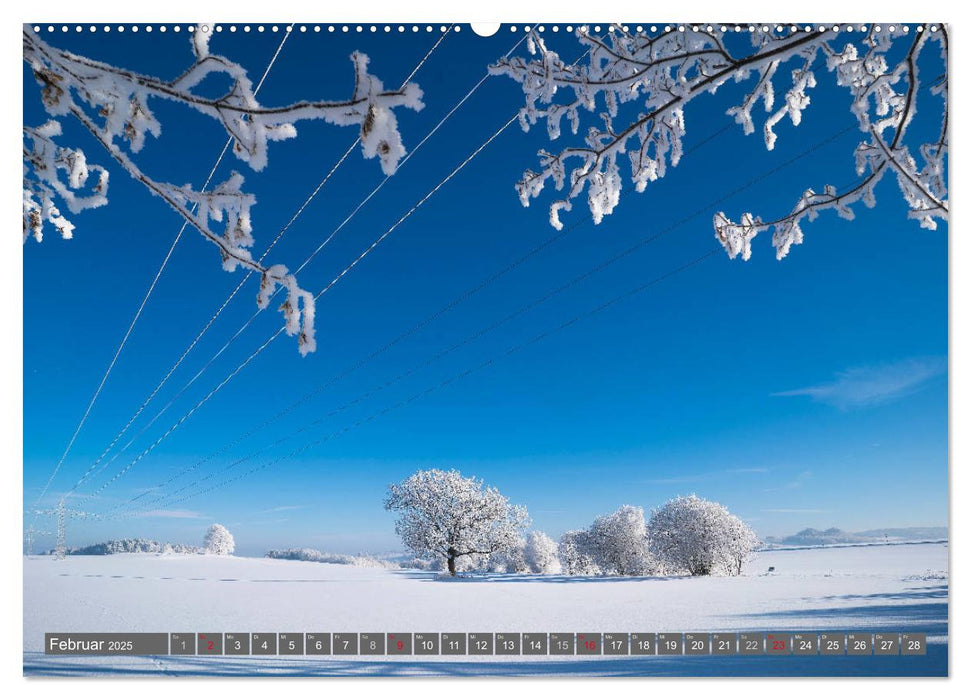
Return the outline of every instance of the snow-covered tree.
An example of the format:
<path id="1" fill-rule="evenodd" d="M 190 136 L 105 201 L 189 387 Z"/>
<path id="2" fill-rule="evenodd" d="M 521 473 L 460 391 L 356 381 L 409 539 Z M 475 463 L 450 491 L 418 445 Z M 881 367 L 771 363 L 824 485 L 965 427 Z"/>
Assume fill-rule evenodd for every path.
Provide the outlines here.
<path id="1" fill-rule="evenodd" d="M 223 526 L 217 523 L 210 526 L 205 536 L 203 543 L 203 549 L 207 554 L 224 555 L 231 555 L 235 549 L 235 544 L 234 539 L 230 532 Z"/>
<path id="2" fill-rule="evenodd" d="M 747 524 L 735 515 L 730 514 L 727 524 L 726 543 L 728 560 L 726 567 L 731 575 L 741 575 L 744 564 L 753 557 L 753 551 L 762 545 L 761 540 Z"/>
<path id="3" fill-rule="evenodd" d="M 53 119 L 40 126 L 23 127 L 23 237 L 42 240 L 45 224 L 53 226 L 64 238 L 72 238 L 75 227 L 61 209 L 74 214 L 107 203 L 108 171 L 90 163 L 82 150 L 57 143 L 63 132 L 59 118 L 76 120 L 123 170 L 158 196 L 218 248 L 224 269 L 231 272 L 241 267 L 261 276 L 257 304 L 265 309 L 278 288 L 286 293 L 281 307 L 288 334 L 297 336 L 301 354 L 314 351 L 314 295 L 302 289 L 283 264 L 266 265 L 250 253 L 254 242 L 250 212 L 256 198 L 243 190 L 243 176 L 236 172 L 207 191 L 155 180 L 134 161 L 150 137 L 161 138 L 162 125 L 152 108 L 157 100 L 173 101 L 217 121 L 233 140 L 232 154 L 258 172 L 268 164 L 268 142 L 295 138 L 297 122 L 313 120 L 357 128 L 364 158 L 378 158 L 385 174 L 392 175 L 405 152 L 394 111 L 398 108 L 422 109 L 421 90 L 412 83 L 395 90 L 386 90 L 381 81 L 368 71 L 368 56 L 355 51 L 350 57 L 355 73 L 351 98 L 337 101 L 303 101 L 281 106 L 264 106 L 257 100 L 255 87 L 242 65 L 209 51 L 210 29 L 201 25 L 190 34 L 194 59 L 181 75 L 169 81 L 57 49 L 40 38 L 30 26 L 23 27 L 23 55 L 41 89 L 42 106 Z M 203 83 L 210 87 L 221 77 L 230 88 L 222 96 L 210 97 L 211 89 L 199 89 Z M 320 66 L 306 67 L 313 73 L 321 70 Z"/>
<path id="4" fill-rule="evenodd" d="M 647 530 L 643 508 L 625 505 L 614 512 L 597 518 L 588 529 L 565 532 L 559 543 L 558 556 L 564 572 L 573 575 L 595 575 L 628 576 L 649 575 L 657 572 L 657 565 L 648 546 Z"/>
<path id="5" fill-rule="evenodd" d="M 468 570 L 484 570 L 496 573 L 522 573 L 551 574 L 560 573 L 561 568 L 557 553 L 558 547 L 556 542 L 545 533 L 540 531 L 530 531 L 525 539 L 521 539 L 513 546 L 505 550 L 483 557 L 469 557 Z"/>
<path id="6" fill-rule="evenodd" d="M 603 573 L 610 575 L 628 576 L 645 575 L 653 573 L 657 570 L 648 547 L 647 530 L 643 508 L 625 504 L 613 513 L 598 517 L 587 531 L 586 540 L 588 551 L 593 561 Z"/>
<path id="7" fill-rule="evenodd" d="M 669 572 L 684 572 L 693 575 L 740 575 L 743 564 L 758 544 L 758 537 L 746 524 L 720 504 L 700 498 L 693 494 L 687 497 L 676 497 L 653 512 L 647 527 L 648 537 L 652 553 Z"/>
<path id="8" fill-rule="evenodd" d="M 564 118 L 574 135 L 584 134 L 581 141 L 556 152 L 540 151 L 540 171 L 527 170 L 516 187 L 524 207 L 550 183 L 565 194 L 550 206 L 550 224 L 561 229 L 560 212 L 571 210 L 574 201 L 586 193 L 588 207 L 596 224 L 619 204 L 625 169 L 638 193 L 663 176 L 682 159 L 688 104 L 730 82 L 751 85 L 744 98 L 727 112 L 750 135 L 756 128 L 755 108 L 761 104 L 765 113 L 761 128 L 766 149 L 774 149 L 779 123 L 785 118 L 798 127 L 817 83 L 817 60 L 849 94 L 849 108 L 863 135 L 854 152 L 858 183 L 841 190 L 829 184 L 803 192 L 791 211 L 771 220 L 744 212 L 737 222 L 721 211 L 714 215 L 715 235 L 731 257 L 750 258 L 752 238 L 770 230 L 778 259 L 803 240 L 802 224 L 828 209 L 852 220 L 856 203 L 875 206 L 875 188 L 887 173 L 896 179 L 912 218 L 932 231 L 948 214 L 945 162 L 948 150 L 948 34 L 944 26 L 872 25 L 852 31 L 834 31 L 832 27 L 761 26 L 743 27 L 681 26 L 657 33 L 634 32 L 616 24 L 601 38 L 582 25 L 575 33 L 584 53 L 575 63 L 566 62 L 535 33 L 530 33 L 527 48 L 534 58 L 510 57 L 491 67 L 493 73 L 507 75 L 521 84 L 526 100 L 519 117 L 524 131 L 544 120 L 550 141 L 559 139 Z M 941 125 L 931 141 L 907 132 L 919 104 Z M 928 91 L 920 90 L 918 63 L 935 77 Z M 741 29 L 751 36 L 751 49 L 742 50 L 733 34 Z M 584 126 L 584 113 L 592 115 L 591 123 Z"/>
<path id="9" fill-rule="evenodd" d="M 530 521 L 525 507 L 511 504 L 496 488 L 484 486 L 482 480 L 463 476 L 456 470 L 446 471 L 434 469 L 419 471 L 400 483 L 389 486 L 384 508 L 399 514 L 395 529 L 405 546 L 418 557 L 439 555 L 445 558 L 449 573 L 454 576 L 457 571 L 457 564 L 462 558 L 477 555 L 488 555 L 513 549 L 519 544 Z"/>
<path id="10" fill-rule="evenodd" d="M 468 570 L 483 570 L 495 573 L 519 574 L 531 572 L 525 555 L 526 540 L 520 538 L 512 546 L 481 558 L 477 561 L 472 556 Z"/>
<path id="11" fill-rule="evenodd" d="M 525 562 L 530 572 L 538 574 L 555 574 L 561 572 L 561 566 L 558 556 L 558 547 L 556 542 L 544 532 L 535 530 L 528 533 L 523 552 Z"/>
<path id="12" fill-rule="evenodd" d="M 563 572 L 569 575 L 587 576 L 601 574 L 601 570 L 594 561 L 589 535 L 585 530 L 566 531 L 561 537 L 558 546 L 558 558 L 561 564 Z"/>

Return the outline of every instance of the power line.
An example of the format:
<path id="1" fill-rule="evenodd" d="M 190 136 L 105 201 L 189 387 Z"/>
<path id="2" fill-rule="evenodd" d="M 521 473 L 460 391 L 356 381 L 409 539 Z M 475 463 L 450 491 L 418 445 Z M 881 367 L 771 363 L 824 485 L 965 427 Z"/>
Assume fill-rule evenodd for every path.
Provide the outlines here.
<path id="1" fill-rule="evenodd" d="M 263 310 L 257 310 L 213 355 L 194 376 L 190 378 L 176 394 L 143 428 L 135 438 L 139 437 L 179 399 L 242 334 L 255 320 Z M 297 269 L 296 273 L 302 271 L 311 261 L 358 212 L 380 191 L 390 178 L 389 176 L 383 179 L 326 238 L 307 258 Z M 480 87 L 491 74 L 487 72 L 405 157 L 398 168 L 402 167 Z M 316 300 L 333 286 L 390 234 L 390 230 L 367 248 L 329 284 L 327 288 L 315 296 Z M 525 39 L 525 35 L 504 56 L 508 57 Z M 500 129 L 500 133 L 510 125 L 506 124 Z M 125 452 L 131 443 L 121 450 Z M 396 228 L 400 221 L 391 228 Z"/>
<path id="2" fill-rule="evenodd" d="M 490 332 L 615 263 L 663 236 L 710 212 L 713 208 L 836 140 L 854 128 L 849 127 L 838 132 L 688 215 L 661 231 L 644 238 L 623 251 L 540 297 L 517 309 L 502 319 L 473 334 L 429 359 L 302 427 L 293 433 L 272 443 L 216 472 L 181 487 L 174 492 L 150 502 L 153 505 L 211 479 L 218 474 L 232 469 L 262 452 L 286 441 L 367 398 Z M 719 245 L 697 259 L 647 283 L 635 287 L 531 340 L 487 361 L 405 401 L 409 403 L 421 396 L 493 363 L 497 360 L 545 338 L 648 288 L 687 268 L 699 263 L 721 249 Z M 243 473 L 244 476 L 290 458 L 330 438 L 343 433 L 403 405 L 400 401 L 394 406 L 372 415 L 326 438 L 314 441 L 290 454 Z M 187 497 L 165 503 L 169 505 L 182 502 Z M 129 500 L 129 506 L 142 496 Z M 191 496 L 210 492 L 211 488 Z M 231 483 L 242 476 L 221 483 Z M 573 224 L 572 228 L 586 220 Z M 123 516 L 128 510 L 118 515 Z"/>
<path id="3" fill-rule="evenodd" d="M 453 299 L 447 304 L 356 363 L 344 370 L 302 397 L 280 412 L 242 434 L 223 447 L 189 466 L 170 476 L 151 489 L 145 490 L 131 499 L 133 501 L 140 499 L 152 491 L 164 487 L 187 473 L 194 471 L 199 467 L 287 415 L 297 408 L 325 390 L 367 364 L 477 293 L 487 287 L 554 243 L 588 220 L 584 218 L 559 231 L 501 270 L 495 273 Z M 705 138 L 690 148 L 685 150 L 682 157 L 687 157 L 735 126 L 728 124 Z"/>
<path id="4" fill-rule="evenodd" d="M 438 318 L 484 289 L 502 277 L 511 272 L 585 222 L 583 218 L 551 236 L 501 270 L 495 273 L 455 298 L 447 304 L 417 323 L 362 359 L 333 377 L 270 418 L 255 426 L 220 449 L 214 452 L 131 499 L 137 500 L 154 490 L 163 487 L 187 473 L 194 470 L 287 415 L 297 408 L 372 361 L 398 344 L 421 330 Z"/>
<path id="5" fill-rule="evenodd" d="M 75 492 L 89 477 L 157 395 L 189 354 L 204 336 L 252 275 L 252 271 L 248 270 L 246 274 L 207 322 L 160 381 L 102 453 L 75 484 L 71 488 L 70 493 Z M 359 135 L 281 229 L 257 262 L 262 262 L 286 232 L 296 221 L 361 141 Z M 409 82 L 442 42 L 455 25 L 451 25 L 447 31 L 442 34 L 402 83 L 402 88 Z M 271 66 L 290 33 L 288 30 L 271 61 Z M 97 473 L 101 472 L 114 461 L 112 457 Z M 133 441 L 125 445 L 118 454 L 124 453 Z M 140 436 L 155 420 L 154 418 L 136 437 Z M 265 78 L 265 73 L 256 89 L 257 93 Z M 223 149 L 223 156 L 230 144 L 231 138 Z M 314 254 L 320 251 L 322 244 Z"/>
<path id="6" fill-rule="evenodd" d="M 351 270 L 442 187 L 446 184 L 485 148 L 519 118 L 517 113 L 503 125 L 439 183 L 366 248 L 326 286 L 315 296 L 315 300 L 331 289 Z M 252 353 L 155 441 L 124 468 L 82 500 L 86 500 L 100 493 L 112 483 L 121 477 L 162 442 L 183 423 L 286 330 L 282 327 Z M 242 333 L 261 312 L 257 310 L 203 367 L 177 394 L 142 430 L 122 451 L 123 452 L 161 416 Z M 419 144 L 425 143 L 456 110 L 457 105 L 443 118 Z M 459 103 L 460 106 L 489 76 L 488 72 Z M 512 53 L 525 38 L 525 36 L 507 52 L 506 56 Z M 387 180 L 387 177 L 365 200 L 370 199 Z M 320 251 L 320 246 L 311 256 Z M 417 150 L 418 145 L 411 153 Z"/>
<path id="7" fill-rule="evenodd" d="M 165 432 L 139 454 L 127 465 L 87 496 L 85 500 L 100 494 L 103 490 L 122 477 L 142 459 L 150 453 L 228 383 L 285 331 L 286 326 L 282 326 L 239 364 L 221 381 L 201 399 L 197 402 Z M 373 242 L 347 267 L 315 296 L 315 300 L 329 290 L 351 269 L 357 264 L 394 230 L 451 179 L 519 117 L 514 116 L 474 151 L 467 158 L 402 216 L 386 231 Z"/>
<path id="8" fill-rule="evenodd" d="M 284 328 L 281 328 L 237 366 L 227 377 L 197 403 L 167 431 L 128 465 L 103 485 L 94 493 L 99 493 L 101 489 L 107 487 L 110 483 L 124 475 L 131 467 L 149 453 L 199 408 L 205 403 L 258 355 L 283 332 Z M 401 217 L 384 233 L 380 236 L 367 248 L 329 284 L 315 297 L 317 299 L 336 284 L 344 275 L 369 253 L 401 223 L 405 220 L 419 207 L 468 163 L 479 152 L 514 122 L 519 117 L 515 115 L 453 171 L 410 210 Z M 718 135 L 727 131 L 731 126 L 727 126 L 701 143 L 705 143 Z M 640 246 L 636 246 L 631 250 L 623 255 L 629 254 Z M 185 471 L 192 471 L 198 465 L 194 465 Z M 575 62 L 579 61 L 584 56 L 580 55 Z M 514 46 L 507 55 L 517 48 Z M 283 411 L 285 415 L 288 410 Z"/>
<path id="9" fill-rule="evenodd" d="M 184 221 L 163 260 L 101 379 L 83 415 L 48 480 L 34 504 L 35 508 L 44 497 L 72 448 L 91 411 L 142 313 L 174 251 L 188 225 L 188 221 Z M 258 93 L 279 55 L 291 32 L 287 30 L 254 90 L 254 96 Z M 205 191 L 215 174 L 233 140 L 229 136 L 200 191 Z M 79 481 L 71 490 L 72 492 L 81 482 Z M 191 210 L 198 208 L 196 203 Z M 90 468 L 85 476 L 91 472 Z"/>
<path id="10" fill-rule="evenodd" d="M 475 84 L 429 132 L 413 150 L 404 157 L 402 165 L 426 142 L 438 131 L 441 127 L 481 86 L 491 75 L 487 70 L 485 75 Z M 327 244 L 333 236 L 347 224 L 350 220 L 386 183 L 390 178 L 386 177 L 327 238 L 307 259 L 297 270 L 298 273 L 313 259 L 323 246 Z M 507 58 L 527 37 L 524 36 L 506 52 L 503 58 Z"/>
<path id="11" fill-rule="evenodd" d="M 294 457 L 310 449 L 368 423 L 450 385 L 474 373 L 482 370 L 520 351 L 544 340 L 570 327 L 591 316 L 601 312 L 624 300 L 642 292 L 704 261 L 723 249 L 717 245 L 701 256 L 636 287 L 616 296 L 597 306 L 523 342 L 509 348 L 503 352 L 459 373 L 453 375 L 409 397 L 370 415 L 326 436 L 310 442 L 284 456 L 273 459 L 235 476 L 199 491 L 165 502 L 166 506 L 175 505 L 231 484 L 257 472 Z M 127 514 L 122 513 L 117 516 L 105 519 L 120 519 Z"/>
<path id="12" fill-rule="evenodd" d="M 113 457 L 97 472 L 100 473 L 123 453 L 161 417 L 230 346 L 261 313 L 263 309 L 258 309 L 233 335 L 148 423 Z M 247 280 L 243 279 L 196 337 L 122 430 L 122 435 L 144 410 L 219 316 Z M 358 137 L 275 238 L 270 247 L 276 244 L 285 232 L 295 221 L 360 141 Z M 298 272 L 333 239 L 336 234 L 391 177 L 387 176 L 344 221 L 311 255 L 295 272 Z M 403 81 L 402 86 L 407 84 L 435 51 L 450 31 L 454 28 L 454 23 L 440 37 L 416 65 L 407 78 Z M 398 169 L 429 139 L 427 135 L 399 164 Z M 443 119 L 448 119 L 454 110 Z"/>

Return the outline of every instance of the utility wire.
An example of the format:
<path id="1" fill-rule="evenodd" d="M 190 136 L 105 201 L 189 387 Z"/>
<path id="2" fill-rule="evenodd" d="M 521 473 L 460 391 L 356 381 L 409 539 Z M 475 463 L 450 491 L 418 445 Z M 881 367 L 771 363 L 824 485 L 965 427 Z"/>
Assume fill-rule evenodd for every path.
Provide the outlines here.
<path id="1" fill-rule="evenodd" d="M 508 357 L 548 338 L 574 325 L 587 318 L 603 311 L 626 299 L 645 291 L 676 275 L 697 265 L 722 250 L 721 246 L 715 246 L 704 254 L 680 266 L 610 299 L 598 306 L 568 320 L 521 343 L 512 346 L 503 352 L 430 386 L 423 390 L 328 435 L 305 444 L 286 455 L 271 460 L 204 489 L 166 502 L 166 506 L 175 505 L 230 485 L 248 476 L 295 457 L 321 444 L 360 427 L 446 387 L 474 373 L 485 369 Z M 121 513 L 116 516 L 103 519 L 121 519 L 129 513 Z"/>
<path id="2" fill-rule="evenodd" d="M 207 322 L 160 381 L 102 453 L 75 484 L 71 488 L 70 493 L 75 492 L 93 473 L 99 474 L 131 445 L 133 441 L 126 444 L 118 454 L 107 462 L 95 473 L 96 469 L 152 401 L 242 288 L 254 272 L 248 271 L 243 278 Z M 360 142 L 359 135 L 281 229 L 257 262 L 262 262 L 286 232 L 297 220 Z M 442 42 L 454 25 L 452 25 L 438 39 L 403 82 L 402 87 L 409 82 Z M 287 32 L 274 57 L 273 62 L 287 38 L 291 32 Z M 255 90 L 258 91 L 266 77 L 266 72 Z M 154 419 L 136 437 L 140 436 L 155 420 Z M 223 155 L 230 144 L 231 140 L 224 146 Z M 320 251 L 322 244 L 315 253 Z"/>
<path id="3" fill-rule="evenodd" d="M 490 332 L 615 263 L 663 236 L 710 212 L 713 208 L 808 156 L 854 129 L 848 127 L 819 142 L 815 145 L 691 213 L 665 229 L 642 239 L 628 248 L 542 296 L 517 309 L 499 321 L 469 336 L 442 352 L 345 404 L 321 418 L 316 419 L 293 433 L 268 445 L 254 453 L 233 463 L 224 469 L 179 488 L 174 492 L 149 503 L 155 504 L 209 480 L 219 473 L 227 471 L 252 458 L 264 450 L 282 443 L 373 395 L 379 391 L 426 367 L 442 357 Z M 635 287 L 587 312 L 581 314 L 563 324 L 501 354 L 406 400 L 357 422 L 337 433 L 320 440 L 314 441 L 294 452 L 248 471 L 243 475 L 255 472 L 295 455 L 397 408 L 489 365 L 497 360 L 545 338 L 648 288 L 669 277 L 697 264 L 720 250 L 720 245 L 695 260 L 649 282 Z M 182 502 L 185 498 L 165 503 L 169 505 Z M 142 496 L 140 496 L 130 500 L 128 506 Z M 242 477 L 235 477 L 226 483 L 230 483 Z M 211 488 L 194 495 L 210 492 Z"/>
<path id="4" fill-rule="evenodd" d="M 369 254 L 409 217 L 520 117 L 517 113 L 504 124 L 440 182 L 367 247 L 327 285 L 315 296 L 315 300 L 335 286 L 343 277 Z M 153 450 L 192 415 L 286 330 L 284 325 L 251 354 L 157 439 L 138 455 L 132 461 L 99 487 L 83 498 L 83 502 L 97 495 L 126 473 Z M 258 310 L 202 368 L 154 418 L 121 450 L 120 455 L 179 398 L 259 315 Z M 489 76 L 488 72 L 452 110 L 448 112 L 411 153 L 412 154 L 436 132 Z M 526 39 L 525 34 L 505 55 L 509 55 Z M 387 180 L 386 178 L 364 200 L 370 199 Z M 319 248 L 311 254 L 311 258 L 319 252 Z"/>
<path id="5" fill-rule="evenodd" d="M 34 504 L 35 509 L 46 494 L 68 455 L 102 391 L 117 361 L 171 257 L 188 225 L 188 221 L 184 221 L 163 260 L 104 373 L 65 449 L 37 499 Z M 277 59 L 291 32 L 287 30 L 270 60 L 260 80 L 254 90 L 254 96 L 258 93 Z M 209 185 L 233 140 L 229 136 L 200 191 L 204 192 Z M 90 468 L 79 481 L 71 488 L 72 493 L 91 472 Z M 198 205 L 193 205 L 193 212 Z M 112 445 L 118 440 L 117 436 Z"/>

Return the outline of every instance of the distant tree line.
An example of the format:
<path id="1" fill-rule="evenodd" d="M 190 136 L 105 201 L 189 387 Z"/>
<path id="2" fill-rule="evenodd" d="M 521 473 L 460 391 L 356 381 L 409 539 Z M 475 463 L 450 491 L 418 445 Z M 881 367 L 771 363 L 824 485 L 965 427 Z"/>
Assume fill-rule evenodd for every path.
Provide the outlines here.
<path id="1" fill-rule="evenodd" d="M 225 527 L 217 523 L 210 526 L 205 534 L 202 547 L 184 544 L 162 542 L 139 538 L 117 539 L 80 547 L 66 548 L 65 553 L 69 555 L 103 555 L 137 553 L 162 554 L 205 554 L 230 555 L 235 551 L 235 545 L 233 537 Z M 48 554 L 53 554 L 55 550 L 51 550 Z"/>
<path id="2" fill-rule="evenodd" d="M 80 547 L 66 548 L 65 553 L 69 555 L 103 555 L 133 553 L 182 554 L 198 554 L 203 552 L 202 548 L 190 545 L 167 543 L 138 538 L 128 538 L 108 541 Z M 48 553 L 53 554 L 53 549 Z"/>

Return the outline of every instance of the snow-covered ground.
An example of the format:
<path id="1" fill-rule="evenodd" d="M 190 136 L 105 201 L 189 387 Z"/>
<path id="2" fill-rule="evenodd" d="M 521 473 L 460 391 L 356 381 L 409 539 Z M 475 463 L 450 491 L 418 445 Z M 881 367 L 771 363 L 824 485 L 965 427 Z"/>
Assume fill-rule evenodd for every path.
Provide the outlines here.
<path id="1" fill-rule="evenodd" d="M 190 555 L 127 555 L 26 558 L 24 562 L 24 669 L 30 674 L 115 673 L 431 674 L 762 675 L 942 675 L 947 673 L 948 549 L 945 543 L 768 551 L 760 553 L 741 577 L 602 579 L 557 576 L 487 575 L 445 581 L 433 573 L 280 560 Z M 539 661 L 534 657 L 257 657 L 98 657 L 48 657 L 42 653 L 44 632 L 144 631 L 149 632 L 344 632 L 743 631 L 747 630 L 915 631 L 928 633 L 930 643 L 927 657 L 620 657 L 614 658 L 552 657 Z"/>

